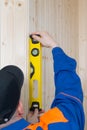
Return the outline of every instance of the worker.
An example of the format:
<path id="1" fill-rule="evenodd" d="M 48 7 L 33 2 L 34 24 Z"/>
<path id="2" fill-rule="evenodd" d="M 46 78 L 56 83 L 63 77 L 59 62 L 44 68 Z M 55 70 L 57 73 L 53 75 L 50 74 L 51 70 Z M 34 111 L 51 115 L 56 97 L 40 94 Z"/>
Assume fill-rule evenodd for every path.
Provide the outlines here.
<path id="1" fill-rule="evenodd" d="M 54 130 L 52 129 L 57 130 L 84 130 L 85 119 L 83 105 L 83 93 L 82 88 L 81 81 L 79 77 L 76 72 L 76 67 L 77 63 L 76 63 L 75 59 L 72 58 L 66 55 L 65 53 L 58 45 L 48 33 L 44 32 L 34 32 L 33 34 L 32 32 L 32 37 L 36 40 L 40 42 L 42 46 L 50 48 L 52 48 L 52 52 L 54 63 L 54 72 L 55 92 L 55 96 L 52 104 L 50 109 L 46 112 L 39 118 L 38 117 L 38 111 L 37 111 L 31 115 L 32 121 L 32 122 L 29 123 L 22 118 L 21 118 L 17 121 L 16 119 L 16 122 L 10 123 L 10 120 L 12 120 L 12 115 L 14 115 L 14 112 L 20 108 L 20 103 L 18 103 L 20 98 L 20 96 L 18 96 L 17 100 L 16 104 L 15 102 L 15 98 L 13 97 L 16 97 L 21 94 L 19 93 L 18 93 L 21 89 L 23 77 L 23 75 L 21 79 L 20 77 L 19 74 L 15 73 L 17 72 L 10 69 L 12 68 L 6 69 L 5 68 L 0 71 L 0 83 L 2 80 L 3 91 L 1 89 L 2 88 L 0 84 L 0 88 L 0 113 L 0 124 L 4 125 L 4 128 L 0 129 L 3 130 Z M 5 109 L 4 107 L 5 106 L 1 104 L 8 104 Z M 7 89 L 5 94 L 4 88 L 8 88 Z M 19 112 L 18 115 L 21 115 L 21 112 Z M 7 74 L 3 74 L 3 72 L 2 71 L 4 71 L 4 73 L 7 73 Z M 15 105 L 15 106 L 11 105 L 11 103 Z M 11 125 L 7 125 L 8 122 Z M 1 108 L 2 105 L 4 109 Z M 7 127 L 5 127 L 5 124 L 6 124 Z M 11 99 L 13 100 L 10 101 L 10 99 Z M 3 75 L 4 75 L 6 76 L 4 77 Z M 5 79 L 5 80 L 2 79 L 6 78 Z M 33 121 L 34 118 L 35 121 Z M 8 86 L 10 87 L 5 87 Z M 8 80 L 7 78 L 8 76 Z M 5 83 L 6 81 L 6 85 Z"/>
<path id="2" fill-rule="evenodd" d="M 83 102 L 83 93 L 82 88 L 81 81 L 79 77 L 76 72 L 76 67 L 77 65 L 76 60 L 70 57 L 64 52 L 62 48 L 58 47 L 58 43 L 55 41 L 53 39 L 48 33 L 44 32 L 34 32 L 33 34 L 32 32 L 32 37 L 36 40 L 40 42 L 42 46 L 50 48 L 52 48 L 52 52 L 54 63 L 54 73 L 55 91 L 55 96 L 52 104 L 50 109 L 40 117 L 39 122 L 35 124 L 32 124 L 27 127 L 26 126 L 26 130 L 84 130 L 85 119 L 84 115 Z"/>

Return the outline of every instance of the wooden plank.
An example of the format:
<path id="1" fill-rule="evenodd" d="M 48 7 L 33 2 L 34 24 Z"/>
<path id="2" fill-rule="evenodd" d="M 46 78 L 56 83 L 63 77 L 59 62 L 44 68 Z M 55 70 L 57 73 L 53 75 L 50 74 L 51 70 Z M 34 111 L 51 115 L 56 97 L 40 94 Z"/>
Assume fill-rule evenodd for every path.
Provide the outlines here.
<path id="1" fill-rule="evenodd" d="M 84 102 L 85 114 L 85 118 L 87 123 L 87 102 L 86 104 L 87 100 L 87 2 L 86 0 L 80 1 L 82 0 L 79 0 L 79 72 L 82 82 L 84 93 Z M 87 124 L 86 122 L 85 124 L 85 130 L 87 129 Z"/>
<path id="2" fill-rule="evenodd" d="M 0 1 L 2 6 L 1 7 L 1 56 L 0 54 L 1 60 L 1 67 L 2 67 L 9 64 L 13 64 L 18 66 L 23 70 L 25 78 L 25 81 L 22 90 L 22 94 L 21 99 L 23 103 L 25 111 L 25 115 L 24 115 L 25 117 L 28 110 L 28 81 L 27 74 L 27 51 L 29 30 L 29 22 L 28 18 L 29 19 L 28 15 L 29 11 L 28 12 L 29 6 L 29 1 L 27 0 L 26 1 L 24 0 L 20 1 L 16 0 L 12 0 L 6 1 L 8 0 L 2 0 L 4 1 Z"/>
<path id="3" fill-rule="evenodd" d="M 28 8 L 27 6 L 29 5 L 28 1 L 23 0 L 21 1 L 15 0 L 14 13 L 15 11 L 14 16 L 14 36 L 15 52 L 15 63 L 22 68 L 23 71 L 25 76 L 25 80 L 24 85 L 22 89 L 22 96 L 21 96 L 23 103 L 25 111 L 26 113 L 28 110 L 28 87 L 27 82 L 28 84 L 27 77 L 27 55 L 28 39 L 28 31 L 27 33 L 28 29 L 27 31 L 28 26 L 27 22 L 28 16 L 27 17 L 28 12 Z"/>
<path id="4" fill-rule="evenodd" d="M 1 17 L 0 19 L 0 69 L 1 67 Z M 0 2 L 0 17 L 1 15 L 1 0 Z"/>
<path id="5" fill-rule="evenodd" d="M 13 5 L 10 4 L 12 3 L 8 3 L 8 5 L 4 2 L 6 1 L 0 1 L 2 6 L 1 9 L 1 67 L 7 64 L 11 64 L 12 60 L 14 60 L 14 56 L 12 56 L 13 50 L 10 48 L 13 48 L 13 43 L 12 45 L 13 41 Z"/>

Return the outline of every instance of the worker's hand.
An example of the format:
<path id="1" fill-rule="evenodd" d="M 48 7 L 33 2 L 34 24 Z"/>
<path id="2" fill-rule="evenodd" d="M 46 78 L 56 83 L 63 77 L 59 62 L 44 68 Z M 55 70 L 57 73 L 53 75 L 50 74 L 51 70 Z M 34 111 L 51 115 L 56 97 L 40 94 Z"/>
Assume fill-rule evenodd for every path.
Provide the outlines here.
<path id="1" fill-rule="evenodd" d="M 57 46 L 57 44 L 50 35 L 46 32 L 35 32 L 31 34 L 34 39 L 38 41 L 43 45 L 41 46 L 53 48 Z M 35 35 L 37 34 L 41 36 L 39 36 Z"/>
<path id="2" fill-rule="evenodd" d="M 27 121 L 31 123 L 32 124 L 39 122 L 39 113 L 38 109 L 35 109 L 34 113 L 33 111 L 30 111 L 27 117 Z"/>

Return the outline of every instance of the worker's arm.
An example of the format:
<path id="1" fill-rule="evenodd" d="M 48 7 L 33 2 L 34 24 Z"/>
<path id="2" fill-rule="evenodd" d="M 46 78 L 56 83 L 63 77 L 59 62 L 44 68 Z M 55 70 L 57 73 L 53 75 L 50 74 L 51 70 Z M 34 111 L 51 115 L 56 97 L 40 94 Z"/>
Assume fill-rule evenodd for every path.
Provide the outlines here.
<path id="1" fill-rule="evenodd" d="M 55 75 L 54 73 L 55 87 L 55 97 L 58 93 L 62 92 L 68 94 L 72 95 L 70 96 L 74 96 L 79 99 L 80 99 L 81 103 L 83 100 L 83 95 L 81 85 L 80 79 L 78 75 L 76 73 L 76 61 L 72 58 L 71 58 L 65 54 L 65 53 L 62 49 L 58 47 L 58 43 L 53 40 L 53 38 L 46 32 L 36 32 L 32 33 L 33 38 L 37 40 L 41 43 L 42 46 L 52 48 L 52 51 L 54 63 L 54 71 Z M 40 36 L 40 37 L 36 35 L 37 34 L 41 35 Z"/>
<path id="2" fill-rule="evenodd" d="M 73 130 L 75 126 L 76 128 L 74 129 L 78 130 L 77 129 L 83 130 L 84 128 L 84 124 L 85 120 L 84 117 L 83 102 L 83 93 L 80 79 L 76 72 L 76 65 L 77 65 L 76 61 L 72 58 L 66 55 L 64 51 L 61 48 L 57 47 L 55 49 L 54 47 L 52 51 L 54 63 L 54 72 L 55 88 L 55 97 L 51 107 L 52 108 L 56 107 L 62 111 L 64 115 L 68 120 L 70 122 L 64 126 L 62 125 L 63 127 L 68 126 L 66 127 L 71 126 L 69 127 Z M 51 127 L 54 126 L 52 123 Z M 58 123 L 57 125 L 59 125 Z"/>
<path id="3" fill-rule="evenodd" d="M 83 102 L 83 95 L 82 91 L 81 82 L 79 77 L 76 73 L 76 61 L 72 58 L 66 55 L 62 49 L 58 47 L 55 48 L 54 47 L 52 51 L 54 63 L 54 72 L 55 88 L 55 95 L 60 94 L 58 93 L 63 93 L 67 94 L 71 96 L 73 96 L 77 98 L 82 102 Z"/>
<path id="4" fill-rule="evenodd" d="M 59 129 L 64 130 L 64 129 L 71 130 L 75 129 L 76 130 L 83 130 L 84 128 L 84 113 L 82 104 L 83 100 L 83 94 L 81 86 L 80 78 L 79 77 L 76 73 L 76 61 L 65 54 L 63 50 L 62 49 L 58 47 L 57 43 L 50 37 L 48 33 L 41 32 L 38 32 L 34 33 L 33 34 L 33 38 L 34 38 L 39 41 L 42 45 L 43 46 L 52 48 L 52 51 L 54 63 L 54 71 L 55 89 L 55 96 L 51 109 L 40 118 L 40 122 L 37 124 L 29 126 L 28 128 L 31 128 L 31 130 L 36 130 L 37 127 L 37 130 L 41 130 L 41 128 L 44 130 L 48 129 L 52 130 L 55 129 L 55 130 Z M 41 37 L 36 36 L 36 34 L 39 34 L 40 36 Z"/>

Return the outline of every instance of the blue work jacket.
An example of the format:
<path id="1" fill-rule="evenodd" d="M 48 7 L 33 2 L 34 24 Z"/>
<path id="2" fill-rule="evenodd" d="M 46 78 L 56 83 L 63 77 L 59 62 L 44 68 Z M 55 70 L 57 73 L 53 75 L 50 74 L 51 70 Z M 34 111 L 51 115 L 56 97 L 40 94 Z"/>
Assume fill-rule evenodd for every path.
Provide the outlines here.
<path id="1" fill-rule="evenodd" d="M 81 81 L 77 73 L 76 72 L 76 68 L 77 64 L 75 60 L 75 59 L 72 58 L 66 55 L 64 51 L 60 48 L 58 47 L 54 47 L 56 48 L 53 48 L 52 52 L 54 64 L 54 72 L 55 90 L 55 97 L 53 102 L 51 106 L 51 109 L 49 110 L 40 117 L 40 122 L 37 123 L 32 125 L 33 124 L 26 124 L 26 122 L 24 123 L 27 125 L 22 128 L 26 127 L 25 130 L 84 130 L 85 119 L 84 115 L 83 102 L 83 93 L 82 88 Z M 16 127 L 15 126 L 15 130 L 23 130 L 21 129 L 16 129 Z M 14 130 L 13 127 L 12 129 L 8 129 L 10 130 Z M 7 129 L 2 129 L 5 130 L 9 130 Z"/>

